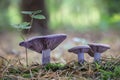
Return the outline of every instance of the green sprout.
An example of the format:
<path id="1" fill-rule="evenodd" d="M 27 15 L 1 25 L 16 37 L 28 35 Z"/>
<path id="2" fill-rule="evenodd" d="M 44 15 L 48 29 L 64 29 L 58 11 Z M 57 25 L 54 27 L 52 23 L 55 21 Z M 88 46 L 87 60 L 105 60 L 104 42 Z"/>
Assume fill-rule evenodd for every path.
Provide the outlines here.
<path id="1" fill-rule="evenodd" d="M 31 17 L 31 21 L 29 22 L 25 22 L 18 24 L 11 25 L 18 30 L 19 32 L 20 30 L 21 35 L 20 33 L 21 38 L 25 41 L 25 37 L 24 39 L 23 35 L 21 31 L 27 29 L 29 31 L 26 33 L 30 33 L 29 32 L 32 27 L 33 21 L 33 19 L 38 19 L 42 20 L 40 19 L 45 19 L 45 15 L 44 17 L 41 13 L 43 11 L 40 10 L 36 10 L 38 11 L 22 11 L 22 14 L 29 15 Z M 28 59 L 27 48 L 25 48 L 26 56 L 26 64 L 28 67 Z"/>

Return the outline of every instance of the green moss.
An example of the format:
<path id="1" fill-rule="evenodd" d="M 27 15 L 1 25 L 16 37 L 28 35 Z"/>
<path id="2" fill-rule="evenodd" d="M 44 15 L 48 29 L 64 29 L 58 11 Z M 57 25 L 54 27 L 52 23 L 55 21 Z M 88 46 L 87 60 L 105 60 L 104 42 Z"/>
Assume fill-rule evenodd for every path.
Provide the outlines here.
<path id="1" fill-rule="evenodd" d="M 31 78 L 31 75 L 29 74 L 25 74 L 25 72 L 22 76 L 22 77 L 27 78 Z"/>
<path id="2" fill-rule="evenodd" d="M 51 70 L 55 71 L 61 69 L 62 69 L 66 66 L 60 63 L 50 63 L 44 66 L 45 71 L 46 70 Z"/>

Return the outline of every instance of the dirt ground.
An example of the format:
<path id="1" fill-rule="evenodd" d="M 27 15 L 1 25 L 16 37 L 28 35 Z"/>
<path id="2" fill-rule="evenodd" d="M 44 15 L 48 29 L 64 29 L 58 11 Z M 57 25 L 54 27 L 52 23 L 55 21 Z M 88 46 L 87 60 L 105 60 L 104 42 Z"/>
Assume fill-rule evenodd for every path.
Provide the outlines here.
<path id="1" fill-rule="evenodd" d="M 75 46 L 80 45 L 86 45 L 87 43 L 91 43 L 93 42 L 109 44 L 111 47 L 111 49 L 107 51 L 102 54 L 102 57 L 118 57 L 120 53 L 120 33 L 115 31 L 98 32 L 96 31 L 83 33 L 67 32 L 63 32 L 59 31 L 54 33 L 63 33 L 67 34 L 67 39 L 59 45 L 56 49 L 51 52 L 51 62 L 55 63 L 58 62 L 65 63 L 69 62 L 73 60 L 76 60 L 77 62 L 77 55 L 72 53 L 69 53 L 67 50 Z M 13 59 L 19 57 L 21 58 L 23 63 L 25 63 L 25 48 L 19 46 L 19 42 L 23 41 L 19 34 L 20 33 L 16 33 L 12 32 L 10 33 L 8 33 L 0 34 L 0 56 L 2 56 L 9 60 L 9 59 Z M 41 54 L 38 53 L 30 50 L 28 50 L 28 56 L 30 65 L 32 63 L 41 63 Z M 92 62 L 93 60 L 92 56 L 91 58 L 86 52 L 85 56 L 85 60 L 89 62 Z M 39 34 L 33 34 L 30 36 L 34 36 Z M 24 37 L 27 38 L 29 37 Z"/>

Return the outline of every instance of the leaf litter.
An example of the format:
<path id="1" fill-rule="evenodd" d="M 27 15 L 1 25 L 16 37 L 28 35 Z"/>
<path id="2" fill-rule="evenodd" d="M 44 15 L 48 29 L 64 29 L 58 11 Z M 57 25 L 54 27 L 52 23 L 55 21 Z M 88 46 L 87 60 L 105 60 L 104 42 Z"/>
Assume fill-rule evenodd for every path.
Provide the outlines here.
<path id="1" fill-rule="evenodd" d="M 5 58 L 6 64 L 2 65 L 0 69 L 1 74 L 0 75 L 1 79 L 0 80 L 27 80 L 25 79 L 32 80 L 92 80 L 92 79 L 96 80 L 101 79 L 105 80 L 105 75 L 108 75 L 107 80 L 108 78 L 112 79 L 116 79 L 120 78 L 120 74 L 118 70 L 120 70 L 120 57 L 116 58 L 103 58 L 99 64 L 94 62 L 92 63 L 85 62 L 84 64 L 78 64 L 78 62 L 74 61 L 68 62 L 67 64 L 55 63 L 51 63 L 44 66 L 41 65 L 37 63 L 34 63 L 30 65 L 27 67 L 20 63 L 20 59 L 19 58 L 12 60 L 7 61 Z"/>

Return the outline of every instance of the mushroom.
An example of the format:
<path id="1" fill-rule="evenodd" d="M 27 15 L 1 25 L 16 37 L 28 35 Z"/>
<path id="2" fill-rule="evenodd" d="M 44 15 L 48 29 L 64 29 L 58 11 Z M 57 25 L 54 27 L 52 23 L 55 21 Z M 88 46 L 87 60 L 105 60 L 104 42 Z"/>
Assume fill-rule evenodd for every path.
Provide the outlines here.
<path id="1" fill-rule="evenodd" d="M 102 53 L 104 52 L 108 49 L 110 49 L 110 46 L 106 44 L 94 43 L 89 43 L 91 44 L 87 44 L 91 47 L 91 50 L 87 53 L 92 57 L 94 57 L 94 61 L 99 62 L 100 62 L 101 54 Z"/>
<path id="2" fill-rule="evenodd" d="M 66 37 L 66 35 L 64 34 L 52 34 L 54 35 L 40 36 L 36 36 L 29 39 L 25 41 L 21 42 L 20 43 L 19 45 L 24 47 L 30 49 L 39 53 L 42 53 L 42 65 L 44 65 L 50 63 L 50 52 L 56 48 Z"/>
<path id="3" fill-rule="evenodd" d="M 90 47 L 86 45 L 82 45 L 80 46 L 74 47 L 68 50 L 68 52 L 72 52 L 77 54 L 78 56 L 78 62 L 81 64 L 85 63 L 84 62 L 84 53 L 87 53 L 90 49 Z"/>

